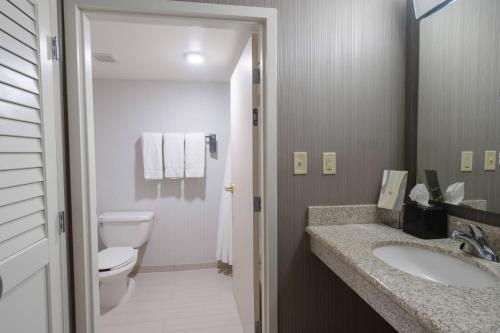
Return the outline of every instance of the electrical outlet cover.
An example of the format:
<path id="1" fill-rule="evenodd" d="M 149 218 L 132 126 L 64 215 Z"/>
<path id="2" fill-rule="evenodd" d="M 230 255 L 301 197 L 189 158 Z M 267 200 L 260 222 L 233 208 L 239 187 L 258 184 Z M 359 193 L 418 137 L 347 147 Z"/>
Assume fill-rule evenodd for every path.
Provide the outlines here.
<path id="1" fill-rule="evenodd" d="M 323 175 L 335 175 L 336 173 L 336 153 L 334 152 L 325 152 L 322 154 L 323 170 Z"/>
<path id="2" fill-rule="evenodd" d="M 464 172 L 472 172 L 473 166 L 473 152 L 471 151 L 462 151 L 461 156 L 461 171 Z"/>
<path id="3" fill-rule="evenodd" d="M 485 157 L 484 166 L 484 170 L 489 171 L 495 171 L 496 169 L 496 159 L 497 152 L 495 151 L 485 151 Z"/>
<path id="4" fill-rule="evenodd" d="M 307 152 L 294 152 L 294 175 L 306 175 L 307 173 Z"/>

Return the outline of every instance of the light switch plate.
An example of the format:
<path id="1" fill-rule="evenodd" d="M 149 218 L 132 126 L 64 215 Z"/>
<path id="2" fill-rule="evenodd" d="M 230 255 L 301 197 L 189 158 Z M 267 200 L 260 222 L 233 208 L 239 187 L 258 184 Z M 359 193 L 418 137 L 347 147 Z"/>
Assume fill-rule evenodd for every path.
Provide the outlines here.
<path id="1" fill-rule="evenodd" d="M 461 156 L 461 171 L 464 172 L 472 172 L 473 166 L 473 152 L 471 151 L 462 151 Z"/>
<path id="2" fill-rule="evenodd" d="M 307 173 L 307 152 L 294 152 L 294 175 L 306 175 Z"/>
<path id="3" fill-rule="evenodd" d="M 484 166 L 484 170 L 489 171 L 495 171 L 496 169 L 496 158 L 497 152 L 495 151 L 485 151 L 485 157 Z"/>
<path id="4" fill-rule="evenodd" d="M 324 175 L 335 175 L 336 173 L 336 153 L 334 152 L 325 152 L 322 154 L 323 174 Z"/>

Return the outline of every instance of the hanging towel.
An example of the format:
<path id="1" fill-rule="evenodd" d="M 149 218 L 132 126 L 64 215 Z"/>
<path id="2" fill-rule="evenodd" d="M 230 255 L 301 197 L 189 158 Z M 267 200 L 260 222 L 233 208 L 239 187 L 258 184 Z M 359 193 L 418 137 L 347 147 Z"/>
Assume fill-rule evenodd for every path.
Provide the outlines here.
<path id="1" fill-rule="evenodd" d="M 154 180 L 163 178 L 162 148 L 162 135 L 159 133 L 143 133 L 141 138 L 142 144 L 143 161 L 144 173 L 144 178 L 147 180 Z"/>
<path id="2" fill-rule="evenodd" d="M 164 144 L 163 145 L 164 167 L 164 174 L 165 178 L 177 179 L 184 177 L 184 133 L 167 133 L 163 135 Z"/>
<path id="3" fill-rule="evenodd" d="M 185 160 L 185 172 L 186 178 L 200 178 L 204 177 L 205 173 L 205 152 L 206 148 L 205 139 L 205 133 L 187 133 L 185 136 Z"/>

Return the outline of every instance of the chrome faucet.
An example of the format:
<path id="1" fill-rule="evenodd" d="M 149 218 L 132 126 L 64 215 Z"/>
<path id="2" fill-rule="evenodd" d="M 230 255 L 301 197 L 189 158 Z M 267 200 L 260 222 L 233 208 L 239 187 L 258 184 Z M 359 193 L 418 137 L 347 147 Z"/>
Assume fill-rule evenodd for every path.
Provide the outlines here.
<path id="1" fill-rule="evenodd" d="M 467 253 L 486 260 L 496 262 L 498 261 L 498 257 L 496 255 L 487 243 L 485 235 L 482 229 L 476 225 L 468 224 L 470 230 L 470 234 L 464 233 L 456 230 L 452 232 L 452 237 L 454 240 L 461 241 L 460 249 Z"/>

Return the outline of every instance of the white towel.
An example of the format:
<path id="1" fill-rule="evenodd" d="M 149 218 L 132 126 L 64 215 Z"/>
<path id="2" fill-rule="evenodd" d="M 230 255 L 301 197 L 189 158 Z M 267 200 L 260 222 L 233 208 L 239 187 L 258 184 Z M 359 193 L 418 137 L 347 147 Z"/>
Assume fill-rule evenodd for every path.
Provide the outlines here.
<path id="1" fill-rule="evenodd" d="M 163 144 L 164 167 L 164 172 L 165 178 L 177 179 L 184 177 L 184 133 L 167 133 L 163 135 L 164 145 Z"/>
<path id="2" fill-rule="evenodd" d="M 187 133 L 185 136 L 185 160 L 185 174 L 187 178 L 200 178 L 204 177 L 205 173 L 205 150 L 206 152 L 205 133 Z"/>
<path id="3" fill-rule="evenodd" d="M 162 146 L 162 135 L 159 133 L 143 133 L 141 138 L 142 144 L 143 161 L 144 171 L 144 178 L 147 180 L 163 179 Z"/>

